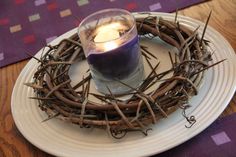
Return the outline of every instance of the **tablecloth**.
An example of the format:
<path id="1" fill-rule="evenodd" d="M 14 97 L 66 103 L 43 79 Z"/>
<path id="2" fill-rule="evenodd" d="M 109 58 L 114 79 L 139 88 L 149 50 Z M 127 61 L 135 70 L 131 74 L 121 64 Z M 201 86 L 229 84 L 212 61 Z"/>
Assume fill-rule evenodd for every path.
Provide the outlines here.
<path id="1" fill-rule="evenodd" d="M 29 58 L 28 53 L 33 55 L 44 46 L 48 43 L 62 34 L 78 26 L 82 19 L 92 13 L 99 10 L 109 8 L 122 8 L 130 11 L 131 12 L 151 11 L 156 12 L 172 12 L 178 9 L 184 8 L 204 1 L 205 0 L 1 0 L 0 3 L 0 67 L 1 67 Z"/>

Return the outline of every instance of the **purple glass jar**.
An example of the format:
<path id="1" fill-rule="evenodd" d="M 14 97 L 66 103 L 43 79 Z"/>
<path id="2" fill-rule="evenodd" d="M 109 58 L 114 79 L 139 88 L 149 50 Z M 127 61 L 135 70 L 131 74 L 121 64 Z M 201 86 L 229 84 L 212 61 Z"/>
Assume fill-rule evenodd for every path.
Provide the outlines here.
<path id="1" fill-rule="evenodd" d="M 95 83 L 97 90 L 105 94 L 109 93 L 107 86 L 113 94 L 119 94 L 130 91 L 130 88 L 118 82 L 117 79 L 135 88 L 140 85 L 143 78 L 144 73 L 142 59 L 140 52 L 139 45 L 139 40 L 136 27 L 135 20 L 131 13 L 127 11 L 120 9 L 108 9 L 99 11 L 89 16 L 82 21 L 79 27 L 79 34 L 81 41 L 92 75 L 92 77 Z"/>

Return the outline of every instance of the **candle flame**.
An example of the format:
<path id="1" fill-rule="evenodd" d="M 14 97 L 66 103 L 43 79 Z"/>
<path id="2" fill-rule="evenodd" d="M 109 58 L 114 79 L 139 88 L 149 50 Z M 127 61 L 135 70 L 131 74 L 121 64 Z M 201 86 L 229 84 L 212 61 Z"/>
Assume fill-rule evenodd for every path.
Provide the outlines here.
<path id="1" fill-rule="evenodd" d="M 116 42 L 112 41 L 108 42 L 104 43 L 103 47 L 104 45 L 104 50 L 107 51 L 114 49 L 118 47 L 118 44 Z"/>
<path id="2" fill-rule="evenodd" d="M 120 29 L 124 27 L 121 23 L 117 22 L 114 23 L 112 23 L 100 26 L 101 27 L 97 28 L 97 34 L 95 38 L 94 37 L 94 41 L 97 45 L 99 47 L 98 45 L 101 45 L 103 50 L 105 51 L 109 51 L 118 47 L 119 45 L 118 41 L 114 41 L 120 37 L 119 30 Z"/>

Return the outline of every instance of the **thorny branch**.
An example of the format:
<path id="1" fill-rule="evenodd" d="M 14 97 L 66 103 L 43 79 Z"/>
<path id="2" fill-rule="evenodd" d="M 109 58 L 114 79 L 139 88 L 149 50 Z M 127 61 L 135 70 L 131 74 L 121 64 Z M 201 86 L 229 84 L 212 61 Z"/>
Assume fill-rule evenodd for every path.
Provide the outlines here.
<path id="1" fill-rule="evenodd" d="M 149 61 L 153 59 L 156 60 L 156 56 L 149 52 L 148 47 L 142 45 L 141 48 L 142 53 L 149 65 L 151 71 L 139 88 L 135 89 L 129 87 L 134 91 L 120 95 L 99 95 L 90 92 L 90 86 L 91 74 L 89 74 L 80 81 L 73 87 L 70 84 L 71 80 L 68 73 L 71 66 L 74 62 L 84 60 L 85 58 L 78 35 L 74 34 L 70 38 L 62 40 L 59 44 L 54 46 L 48 45 L 48 50 L 39 58 L 32 57 L 36 59 L 39 65 L 34 75 L 34 82 L 26 83 L 26 85 L 33 88 L 37 96 L 31 98 L 39 100 L 39 107 L 48 114 L 48 118 L 43 121 L 46 121 L 52 118 L 56 117 L 62 120 L 77 124 L 83 127 L 100 127 L 105 128 L 111 136 L 118 139 L 124 137 L 128 131 L 138 131 L 142 133 L 146 136 L 149 130 L 148 125 L 152 123 L 156 123 L 159 119 L 166 117 L 180 107 L 183 111 L 182 115 L 190 125 L 185 127 L 191 127 L 196 121 L 194 116 L 187 117 L 185 110 L 190 106 L 184 106 L 192 96 L 197 94 L 199 85 L 200 85 L 204 75 L 204 71 L 222 61 L 209 65 L 212 53 L 207 49 L 208 41 L 203 39 L 210 16 L 210 14 L 208 19 L 201 39 L 198 35 L 197 29 L 192 30 L 180 24 L 177 20 L 177 12 L 174 21 L 169 21 L 162 18 L 154 17 L 150 15 L 144 18 L 137 18 L 136 23 L 139 35 L 150 38 L 158 37 L 178 49 L 178 53 L 173 56 L 169 51 L 169 55 L 172 67 L 167 71 L 160 73 L 157 72 L 159 61 L 154 67 Z M 133 95 L 130 99 L 123 101 L 117 97 L 126 95 Z M 89 100 L 89 96 L 96 97 L 99 101 L 93 102 Z M 168 73 L 172 73 L 172 77 L 163 79 Z M 155 91 L 147 92 L 151 87 L 155 87 Z M 163 81 L 159 86 L 155 83 Z M 123 81 L 117 80 L 121 83 Z M 102 101 L 102 103 L 96 103 Z"/>

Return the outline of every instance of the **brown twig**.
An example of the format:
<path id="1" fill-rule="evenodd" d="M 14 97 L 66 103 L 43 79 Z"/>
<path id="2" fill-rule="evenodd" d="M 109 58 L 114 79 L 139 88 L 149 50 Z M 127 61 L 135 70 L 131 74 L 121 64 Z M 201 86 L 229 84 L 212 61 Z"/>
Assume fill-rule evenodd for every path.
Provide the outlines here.
<path id="1" fill-rule="evenodd" d="M 209 15 L 201 38 L 197 37 L 198 29 L 192 30 L 180 24 L 177 19 L 177 13 L 176 11 L 175 21 L 169 21 L 162 18 L 158 18 L 151 16 L 136 19 L 136 24 L 140 35 L 150 38 L 158 37 L 162 40 L 170 44 L 179 50 L 173 57 L 169 51 L 169 56 L 172 67 L 164 72 L 158 73 L 157 69 L 159 62 L 154 66 L 151 63 L 152 59 L 156 62 L 157 58 L 153 53 L 149 52 L 147 46 L 141 45 L 141 51 L 146 60 L 151 71 L 138 88 L 134 88 L 119 80 L 115 80 L 126 86 L 132 90 L 131 92 L 118 95 L 114 95 L 108 87 L 110 94 L 106 95 L 91 93 L 90 88 L 91 74 L 87 75 L 74 86 L 72 87 L 70 83 L 71 81 L 68 72 L 71 66 L 74 62 L 84 60 L 85 58 L 80 40 L 77 34 L 73 34 L 70 38 L 62 40 L 59 44 L 54 46 L 48 45 L 49 49 L 39 58 L 32 57 L 38 61 L 39 65 L 34 75 L 33 82 L 24 84 L 34 89 L 35 95 L 30 99 L 35 99 L 39 101 L 39 107 L 49 115 L 48 120 L 55 117 L 73 123 L 78 124 L 82 127 L 98 127 L 107 128 L 108 133 L 115 138 L 122 138 L 129 132 L 134 131 L 138 131 L 146 135 L 149 128 L 146 129 L 150 123 L 155 123 L 161 118 L 166 117 L 180 106 L 182 106 L 183 111 L 182 115 L 186 118 L 190 125 L 185 127 L 191 127 L 196 121 L 195 116 L 186 116 L 184 104 L 187 104 L 191 96 L 197 93 L 197 89 L 204 76 L 202 72 L 224 61 L 224 60 L 208 65 L 212 55 L 207 48 L 207 42 L 204 37 L 211 14 Z M 146 93 L 149 88 L 154 86 L 161 78 L 163 82 L 152 91 Z M 101 101 L 101 103 L 89 101 L 89 96 L 92 96 Z M 127 100 L 122 100 L 117 97 L 121 96 L 125 96 L 131 94 L 131 98 Z M 167 78 L 169 73 L 174 73 L 171 77 Z M 92 28 L 88 28 L 91 33 Z"/>

